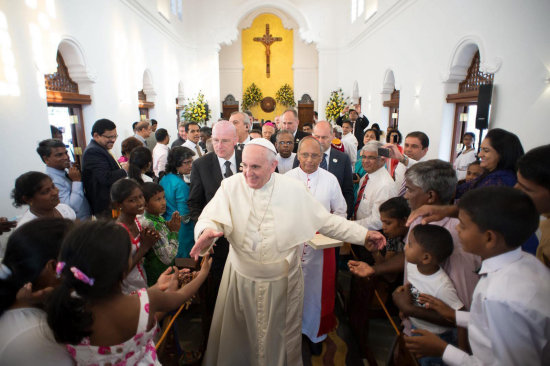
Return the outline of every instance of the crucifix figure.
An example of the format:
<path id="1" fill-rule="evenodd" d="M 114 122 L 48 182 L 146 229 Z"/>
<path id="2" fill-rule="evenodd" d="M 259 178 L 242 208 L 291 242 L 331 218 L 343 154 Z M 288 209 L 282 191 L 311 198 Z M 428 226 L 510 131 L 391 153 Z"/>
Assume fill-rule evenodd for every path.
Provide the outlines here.
<path id="1" fill-rule="evenodd" d="M 270 76 L 270 45 L 277 41 L 282 41 L 282 37 L 272 37 L 272 36 L 269 32 L 269 24 L 266 24 L 266 33 L 261 37 L 254 37 L 253 40 L 254 41 L 260 42 L 265 46 L 266 50 L 266 75 L 268 79 Z"/>

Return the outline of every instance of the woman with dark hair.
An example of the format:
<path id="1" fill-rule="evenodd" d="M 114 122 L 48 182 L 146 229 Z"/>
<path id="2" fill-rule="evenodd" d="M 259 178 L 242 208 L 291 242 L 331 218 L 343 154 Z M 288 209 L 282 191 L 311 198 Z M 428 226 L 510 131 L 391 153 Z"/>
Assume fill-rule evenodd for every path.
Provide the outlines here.
<path id="1" fill-rule="evenodd" d="M 63 238 L 72 224 L 70 220 L 59 218 L 40 218 L 30 223 L 24 224 L 12 233 L 8 240 L 5 255 L 0 266 L 0 364 L 5 365 L 73 365 L 72 360 L 65 347 L 55 342 L 51 330 L 46 324 L 46 313 L 42 310 L 45 298 L 51 288 L 57 286 L 56 270 L 57 260 Z"/>
<path id="2" fill-rule="evenodd" d="M 468 168 L 470 164 L 474 162 L 477 158 L 475 150 L 475 134 L 471 132 L 466 132 L 463 136 L 461 141 L 463 146 L 461 150 L 458 153 L 453 166 L 456 171 L 458 181 L 460 181 L 466 178 Z"/>
<path id="3" fill-rule="evenodd" d="M 187 205 L 187 200 L 189 196 L 189 186 L 183 179 L 183 175 L 189 175 L 191 171 L 191 167 L 195 153 L 190 149 L 183 146 L 172 148 L 168 155 L 165 171 L 161 174 L 161 178 L 159 184 L 164 188 L 167 207 L 163 217 L 168 220 L 172 217 L 172 214 L 177 211 L 181 216 L 182 220 L 179 232 L 179 244 L 177 258 L 189 257 L 189 253 L 194 244 L 194 223 L 189 218 L 189 209 Z"/>
<path id="4" fill-rule="evenodd" d="M 476 179 L 468 183 L 460 185 L 457 189 L 456 199 L 459 199 L 463 194 L 472 189 L 488 186 L 508 186 L 513 187 L 517 182 L 517 178 L 515 173 L 517 161 L 525 154 L 521 143 L 517 135 L 502 129 L 496 128 L 488 131 L 487 136 L 482 140 L 479 156 L 480 166 L 487 171 Z"/>
<path id="5" fill-rule="evenodd" d="M 118 160 L 119 163 L 124 163 L 129 161 L 130 155 L 133 150 L 138 147 L 142 147 L 143 143 L 135 137 L 131 136 L 133 137 L 129 137 L 122 141 L 121 146 L 121 156 Z"/>
<path id="6" fill-rule="evenodd" d="M 144 173 L 149 172 L 152 165 L 152 153 L 147 147 L 141 146 L 133 149 L 130 155 L 128 169 L 128 177 L 133 179 L 142 184 L 146 182 L 153 182 L 153 179 Z"/>
<path id="7" fill-rule="evenodd" d="M 397 147 L 401 154 L 403 154 L 403 147 L 401 146 L 402 140 L 402 135 L 399 130 L 395 129 L 390 129 L 386 137 L 386 141 L 387 143 L 391 143 Z M 390 160 L 389 171 L 391 176 L 395 179 L 395 170 L 399 162 L 397 159 L 392 159 Z"/>
<path id="8" fill-rule="evenodd" d="M 49 176 L 40 172 L 31 171 L 23 174 L 16 179 L 14 188 L 11 195 L 14 207 L 20 207 L 24 205 L 29 205 L 28 210 L 19 218 L 17 226 L 18 227 L 31 220 L 41 217 L 51 217 L 66 218 L 72 220 L 76 220 L 76 215 L 73 209 L 69 206 L 60 202 L 57 188 Z"/>

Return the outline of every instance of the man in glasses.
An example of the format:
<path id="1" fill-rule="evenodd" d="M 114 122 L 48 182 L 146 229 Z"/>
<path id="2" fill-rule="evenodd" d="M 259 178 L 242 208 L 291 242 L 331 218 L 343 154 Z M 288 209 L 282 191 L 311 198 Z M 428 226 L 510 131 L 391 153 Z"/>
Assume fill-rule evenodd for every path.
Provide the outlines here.
<path id="1" fill-rule="evenodd" d="M 309 341 L 311 355 L 319 355 L 322 351 L 322 343 L 327 337 L 327 333 L 336 327 L 336 319 L 334 314 L 336 279 L 336 260 L 334 248 L 316 250 L 304 242 L 300 248 L 302 269 L 304 281 L 304 302 L 302 324 L 302 334 L 306 335 Z M 331 213 L 346 218 L 347 214 L 347 205 L 339 186 L 337 178 L 327 170 L 319 168 L 323 154 L 322 147 L 319 141 L 312 137 L 305 137 L 299 142 L 297 157 L 300 166 L 291 170 L 285 175 L 302 182 L 316 199 Z"/>
<path id="2" fill-rule="evenodd" d="M 276 138 L 276 148 L 278 152 L 277 157 L 278 164 L 277 169 L 280 174 L 284 174 L 292 169 L 296 154 L 293 152 L 294 148 L 294 136 L 291 130 L 282 130 L 277 133 Z"/>
<path id="3" fill-rule="evenodd" d="M 118 163 L 110 152 L 118 136 L 115 123 L 107 119 L 100 119 L 93 124 L 92 131 L 92 139 L 86 148 L 82 157 L 82 180 L 87 198 L 91 207 L 92 214 L 98 217 L 111 217 L 110 204 L 110 191 L 112 184 L 118 180 L 127 176 L 127 163 L 122 163 L 122 166 Z"/>

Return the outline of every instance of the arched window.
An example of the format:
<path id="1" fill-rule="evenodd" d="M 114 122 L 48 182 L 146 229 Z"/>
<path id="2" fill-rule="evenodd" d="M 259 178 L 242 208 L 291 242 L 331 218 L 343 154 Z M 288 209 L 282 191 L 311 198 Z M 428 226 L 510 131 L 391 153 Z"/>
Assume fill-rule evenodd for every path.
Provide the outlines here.
<path id="1" fill-rule="evenodd" d="M 494 74 L 488 73 L 484 73 L 480 71 L 480 54 L 478 49 L 474 54 L 465 79 L 459 83 L 459 88 L 458 93 L 448 95 L 446 99 L 448 103 L 456 103 L 453 130 L 453 136 L 450 161 L 454 161 L 457 152 L 462 148 L 461 143 L 462 136 L 467 132 L 473 132 L 476 136 L 476 143 L 479 144 L 479 131 L 475 129 L 475 122 L 477 110 L 477 104 L 480 86 L 493 84 Z"/>
<path id="2" fill-rule="evenodd" d="M 68 148 L 71 161 L 80 164 L 80 157 L 86 145 L 84 121 L 83 122 L 82 109 L 83 105 L 91 104 L 91 99 L 90 95 L 80 94 L 78 84 L 72 80 L 64 60 L 59 50 L 57 53 L 57 72 L 44 75 L 48 108 L 48 120 L 50 125 L 55 127 L 61 131 L 63 141 Z"/>

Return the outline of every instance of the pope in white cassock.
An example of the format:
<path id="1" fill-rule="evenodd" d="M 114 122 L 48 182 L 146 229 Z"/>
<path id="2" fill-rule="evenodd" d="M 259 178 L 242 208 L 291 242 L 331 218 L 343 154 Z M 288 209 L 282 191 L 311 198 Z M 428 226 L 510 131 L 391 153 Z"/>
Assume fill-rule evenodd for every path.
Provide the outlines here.
<path id="1" fill-rule="evenodd" d="M 254 139 L 245 146 L 242 158 L 243 172 L 223 180 L 216 194 L 203 211 L 195 227 L 195 245 L 191 252 L 191 256 L 205 255 L 211 248 L 216 238 L 224 235 L 231 244 L 218 295 L 203 365 L 302 365 L 301 336 L 303 293 L 303 283 L 300 262 L 300 245 L 314 236 L 317 231 L 329 237 L 352 243 L 365 244 L 368 250 L 383 245 L 384 237 L 376 231 L 370 231 L 339 216 L 330 214 L 321 203 L 316 200 L 302 183 L 286 176 L 274 173 L 277 164 L 276 151 L 272 143 L 266 139 Z"/>
<path id="2" fill-rule="evenodd" d="M 302 326 L 302 333 L 306 335 L 312 343 L 318 343 L 324 341 L 328 334 L 336 325 L 336 319 L 334 313 L 335 296 L 336 264 L 335 248 L 316 250 L 304 242 L 300 247 L 300 256 L 304 282 L 304 300 Z M 319 169 L 319 165 L 322 159 L 323 152 L 320 143 L 312 137 L 305 137 L 299 144 L 297 155 L 300 165 L 286 174 L 304 184 L 312 195 L 324 206 L 326 210 L 336 215 L 346 218 L 347 212 L 347 205 L 340 188 L 337 178 L 331 173 L 324 169 Z M 320 353 L 322 347 L 312 348 L 312 355 L 315 350 Z"/>

